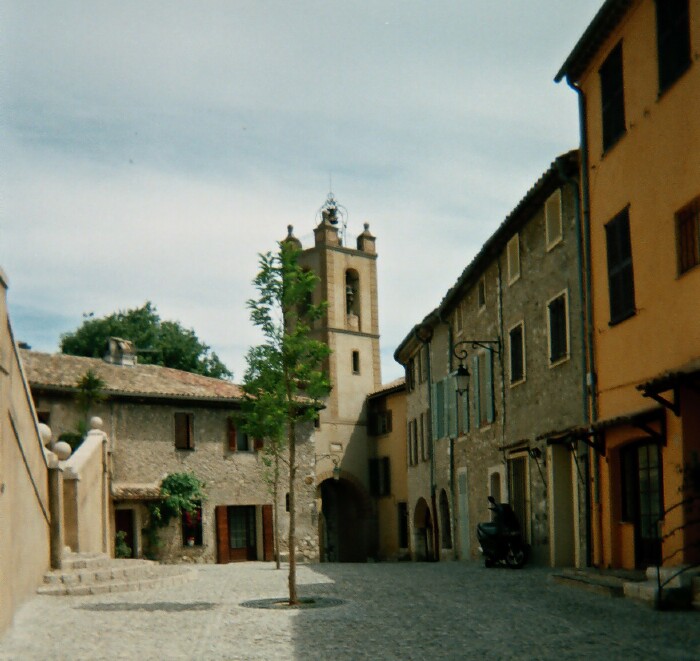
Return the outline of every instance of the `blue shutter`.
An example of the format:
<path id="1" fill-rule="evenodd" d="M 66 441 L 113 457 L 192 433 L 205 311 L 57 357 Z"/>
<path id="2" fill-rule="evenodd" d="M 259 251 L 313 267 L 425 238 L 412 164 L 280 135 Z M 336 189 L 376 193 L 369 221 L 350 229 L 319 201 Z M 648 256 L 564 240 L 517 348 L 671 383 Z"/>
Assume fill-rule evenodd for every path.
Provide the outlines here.
<path id="1" fill-rule="evenodd" d="M 477 427 L 481 426 L 481 422 L 482 418 L 481 413 L 480 382 L 479 365 L 479 359 L 478 355 L 474 355 L 472 359 L 473 363 L 473 372 L 472 381 L 474 385 L 475 410 L 476 418 L 475 422 Z"/>
<path id="2" fill-rule="evenodd" d="M 487 400 L 486 405 L 486 418 L 488 423 L 492 423 L 495 418 L 494 400 L 493 379 L 493 351 L 489 349 L 486 355 L 486 373 L 485 377 L 486 393 Z"/>

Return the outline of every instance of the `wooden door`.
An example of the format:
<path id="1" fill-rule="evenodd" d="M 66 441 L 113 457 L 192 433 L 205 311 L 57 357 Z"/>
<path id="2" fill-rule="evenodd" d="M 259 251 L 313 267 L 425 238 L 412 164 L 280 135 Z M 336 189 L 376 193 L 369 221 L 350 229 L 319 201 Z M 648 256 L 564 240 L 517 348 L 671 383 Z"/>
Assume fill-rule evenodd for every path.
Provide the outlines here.
<path id="1" fill-rule="evenodd" d="M 229 555 L 230 561 L 237 562 L 235 561 L 257 560 L 257 544 L 255 506 L 230 506 L 228 510 Z"/>

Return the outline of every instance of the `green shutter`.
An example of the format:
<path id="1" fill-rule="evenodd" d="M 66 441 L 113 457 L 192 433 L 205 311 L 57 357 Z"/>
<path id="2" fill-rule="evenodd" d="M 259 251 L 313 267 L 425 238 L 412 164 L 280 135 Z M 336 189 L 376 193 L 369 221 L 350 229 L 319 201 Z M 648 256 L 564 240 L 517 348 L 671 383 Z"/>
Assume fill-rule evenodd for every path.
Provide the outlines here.
<path id="1" fill-rule="evenodd" d="M 486 393 L 487 400 L 486 405 L 486 418 L 488 423 L 492 423 L 495 418 L 494 400 L 493 379 L 493 351 L 489 349 L 486 355 L 486 373 L 485 377 Z"/>
<path id="2" fill-rule="evenodd" d="M 474 354 L 472 359 L 473 365 L 473 372 L 472 379 L 474 386 L 475 409 L 476 417 L 476 425 L 477 427 L 481 426 L 481 409 L 480 386 L 479 361 L 478 354 Z"/>
<path id="3" fill-rule="evenodd" d="M 463 429 L 464 433 L 468 433 L 470 428 L 470 422 L 469 399 L 469 392 L 467 389 L 462 395 L 463 421 Z"/>
<path id="4" fill-rule="evenodd" d="M 449 404 L 448 407 L 448 432 L 451 437 L 456 438 L 458 435 L 458 413 L 457 406 L 458 396 L 456 392 L 455 377 L 450 376 L 445 379 L 446 398 Z"/>

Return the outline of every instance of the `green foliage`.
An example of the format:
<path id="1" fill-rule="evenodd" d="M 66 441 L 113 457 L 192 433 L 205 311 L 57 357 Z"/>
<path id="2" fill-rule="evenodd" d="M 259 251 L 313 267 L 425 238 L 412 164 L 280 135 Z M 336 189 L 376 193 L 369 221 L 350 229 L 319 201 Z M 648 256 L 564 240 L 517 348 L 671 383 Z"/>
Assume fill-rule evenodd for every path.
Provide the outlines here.
<path id="1" fill-rule="evenodd" d="M 125 539 L 127 534 L 126 531 L 120 530 L 122 531 L 117 531 L 115 538 L 115 558 L 130 558 L 132 554 L 132 549 L 126 543 Z"/>
<path id="2" fill-rule="evenodd" d="M 81 378 L 76 385 L 78 389 L 76 399 L 85 417 L 93 405 L 104 400 L 106 396 L 103 391 L 105 387 L 105 382 L 90 368 Z"/>
<path id="3" fill-rule="evenodd" d="M 61 351 L 66 354 L 101 358 L 104 354 L 108 339 L 112 337 L 119 337 L 130 340 L 139 351 L 139 363 L 155 364 L 218 378 L 231 378 L 232 374 L 209 347 L 198 339 L 193 329 L 185 329 L 178 321 L 162 321 L 151 302 L 146 302 L 142 307 L 116 312 L 101 318 L 94 318 L 90 315 L 84 315 L 84 320 L 81 326 L 73 332 L 61 335 Z"/>
<path id="4" fill-rule="evenodd" d="M 250 349 L 247 355 L 247 366 L 243 386 L 246 397 L 244 408 L 246 429 L 253 437 L 265 437 L 278 444 L 283 441 L 289 421 L 312 420 L 316 417 L 316 408 L 330 391 L 330 383 L 323 365 L 331 352 L 326 344 L 310 337 L 312 323 L 324 316 L 327 306 L 325 302 L 314 306 L 309 301 L 319 279 L 313 272 L 302 269 L 298 262 L 299 250 L 290 242 L 281 242 L 277 253 L 269 252 L 260 256 L 259 264 L 260 270 L 253 283 L 259 293 L 259 298 L 249 300 L 247 304 L 254 324 L 261 329 L 265 338 L 265 343 Z"/>
<path id="5" fill-rule="evenodd" d="M 327 307 L 325 302 L 317 305 L 312 304 L 312 296 L 319 277 L 299 266 L 299 250 L 290 242 L 280 242 L 278 252 L 260 255 L 258 273 L 253 283 L 260 296 L 247 302 L 253 324 L 261 329 L 266 342 L 249 350 L 244 381 L 243 427 L 251 436 L 267 439 L 265 451 L 266 478 L 273 491 L 274 517 L 277 522 L 280 462 L 286 463 L 289 471 L 289 604 L 298 604 L 296 591 L 295 483 L 296 463 L 295 429 L 298 421 L 315 419 L 322 400 L 330 391 L 330 383 L 324 368 L 330 351 L 326 344 L 310 337 L 313 323 L 323 317 Z M 279 567 L 279 544 L 276 525 L 275 549 Z M 287 457 L 281 456 L 285 448 Z"/>
<path id="6" fill-rule="evenodd" d="M 205 499 L 203 491 L 205 484 L 192 473 L 173 473 L 166 476 L 161 483 L 161 499 L 149 503 L 149 524 L 144 530 L 149 551 L 149 557 L 155 556 L 161 544 L 159 539 L 158 530 L 167 526 L 173 518 L 181 516 L 183 511 L 193 513 L 198 505 Z"/>

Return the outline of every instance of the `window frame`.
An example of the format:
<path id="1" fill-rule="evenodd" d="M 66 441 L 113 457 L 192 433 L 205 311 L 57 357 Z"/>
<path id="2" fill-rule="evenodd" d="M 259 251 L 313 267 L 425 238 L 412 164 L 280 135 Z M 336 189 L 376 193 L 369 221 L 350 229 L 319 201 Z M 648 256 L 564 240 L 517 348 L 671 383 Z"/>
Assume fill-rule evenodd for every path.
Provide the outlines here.
<path id="1" fill-rule="evenodd" d="M 569 310 L 569 303 L 568 290 L 564 289 L 546 301 L 546 312 L 548 361 L 549 367 L 555 367 L 569 360 L 571 348 Z M 552 341 L 553 337 L 552 328 L 552 304 L 563 298 L 564 304 L 563 311 L 565 350 L 563 354 L 553 357 L 553 350 Z"/>
<path id="2" fill-rule="evenodd" d="M 486 307 L 486 291 L 485 276 L 482 276 L 479 280 L 477 286 L 477 304 L 478 312 L 482 312 Z"/>
<path id="3" fill-rule="evenodd" d="M 182 542 L 183 546 L 190 546 L 188 543 L 189 537 L 194 539 L 192 546 L 197 547 L 203 546 L 203 514 L 201 500 L 196 505 L 193 515 L 184 510 L 182 510 L 180 519 Z M 194 521 L 190 520 L 194 515 Z"/>
<path id="4" fill-rule="evenodd" d="M 526 381 L 526 363 L 525 330 L 524 320 L 521 320 L 514 324 L 508 329 L 509 355 L 509 359 L 508 363 L 509 369 L 509 386 L 513 387 L 521 384 Z M 513 341 L 512 332 L 519 328 L 520 330 L 520 349 L 521 371 L 520 378 L 516 379 L 513 378 Z"/>
<path id="5" fill-rule="evenodd" d="M 361 373 L 360 368 L 360 353 L 358 349 L 353 349 L 351 355 L 351 369 L 353 375 L 358 375 Z"/>

